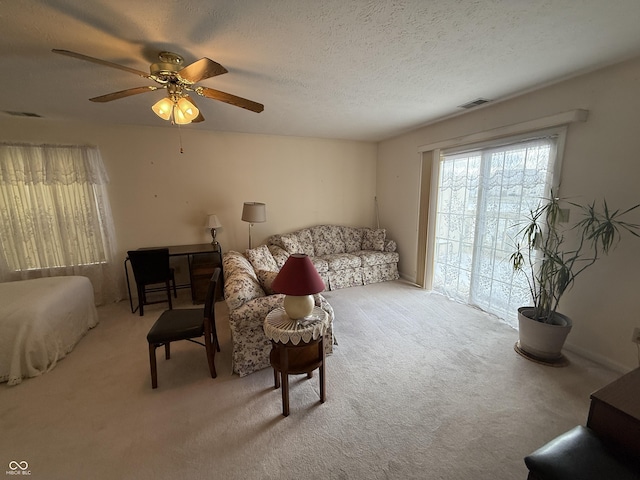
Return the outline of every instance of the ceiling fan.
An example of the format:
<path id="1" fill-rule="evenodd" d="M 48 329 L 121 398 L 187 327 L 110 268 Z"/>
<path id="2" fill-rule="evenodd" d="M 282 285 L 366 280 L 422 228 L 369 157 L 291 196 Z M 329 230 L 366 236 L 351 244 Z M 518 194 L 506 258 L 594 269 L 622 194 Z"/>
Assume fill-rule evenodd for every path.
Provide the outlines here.
<path id="1" fill-rule="evenodd" d="M 52 52 L 72 57 L 129 72 L 154 81 L 159 85 L 142 86 L 111 93 L 88 99 L 94 102 L 107 102 L 134 95 L 161 89 L 167 89 L 167 96 L 152 106 L 152 110 L 161 118 L 180 124 L 187 124 L 193 122 L 203 122 L 204 118 L 188 93 L 193 92 L 204 97 L 220 101 L 258 113 L 264 111 L 264 106 L 256 102 L 211 88 L 194 85 L 199 81 L 229 72 L 223 66 L 208 58 L 204 57 L 184 67 L 184 60 L 180 55 L 169 52 L 162 52 L 158 55 L 159 61 L 150 65 L 150 73 L 103 60 L 67 50 L 53 49 Z"/>

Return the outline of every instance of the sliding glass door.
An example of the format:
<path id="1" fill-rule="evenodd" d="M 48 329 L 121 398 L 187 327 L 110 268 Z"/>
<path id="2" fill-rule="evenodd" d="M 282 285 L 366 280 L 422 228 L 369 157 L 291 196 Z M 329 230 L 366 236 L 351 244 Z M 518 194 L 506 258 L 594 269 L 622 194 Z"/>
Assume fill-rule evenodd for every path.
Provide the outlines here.
<path id="1" fill-rule="evenodd" d="M 440 160 L 435 236 L 433 289 L 455 299 L 475 306 L 494 314 L 515 326 L 518 307 L 529 303 L 529 290 L 524 277 L 514 273 L 509 260 L 515 244 L 514 239 L 519 229 L 518 225 L 542 198 L 549 195 L 552 187 L 556 146 L 556 136 L 540 138 L 461 151 L 444 152 Z"/>

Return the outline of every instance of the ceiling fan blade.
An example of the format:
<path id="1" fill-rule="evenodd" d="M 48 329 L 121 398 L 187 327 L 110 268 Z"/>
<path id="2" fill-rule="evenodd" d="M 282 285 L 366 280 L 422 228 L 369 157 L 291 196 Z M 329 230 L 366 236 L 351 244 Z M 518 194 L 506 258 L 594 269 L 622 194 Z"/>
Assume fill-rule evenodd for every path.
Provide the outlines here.
<path id="1" fill-rule="evenodd" d="M 225 67 L 214 61 L 204 57 L 178 71 L 177 74 L 180 78 L 192 83 L 196 83 L 202 80 L 226 73 L 228 72 Z"/>
<path id="2" fill-rule="evenodd" d="M 204 121 L 205 119 L 199 109 L 199 114 L 196 118 L 192 120 L 192 123 L 199 123 Z M 184 95 L 185 98 L 195 106 L 198 108 L 196 104 L 193 100 L 189 95 Z"/>
<path id="3" fill-rule="evenodd" d="M 138 87 L 120 91 L 96 97 L 89 99 L 90 101 L 97 102 L 107 102 L 134 95 L 152 91 L 156 90 L 160 87 L 152 86 L 145 86 L 143 87 Z"/>
<path id="4" fill-rule="evenodd" d="M 204 121 L 205 119 L 202 114 L 203 113 L 199 113 L 199 114 L 196 118 L 192 120 L 192 123 L 199 123 Z"/>
<path id="5" fill-rule="evenodd" d="M 63 55 L 79 59 L 122 70 L 135 74 L 144 78 L 150 78 L 150 75 L 145 72 L 135 69 L 92 57 L 78 53 L 66 50 L 56 49 L 52 49 L 52 52 Z"/>
<path id="6" fill-rule="evenodd" d="M 216 100 L 236 106 L 258 113 L 262 112 L 264 109 L 264 105 L 250 100 L 227 93 L 206 87 L 199 87 L 194 90 L 198 94 L 205 97 Z"/>

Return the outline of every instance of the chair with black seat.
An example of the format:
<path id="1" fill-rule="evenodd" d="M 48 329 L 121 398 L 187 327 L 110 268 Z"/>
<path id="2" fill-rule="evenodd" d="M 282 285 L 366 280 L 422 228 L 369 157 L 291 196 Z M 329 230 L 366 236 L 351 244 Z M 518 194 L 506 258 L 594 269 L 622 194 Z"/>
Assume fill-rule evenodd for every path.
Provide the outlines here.
<path id="1" fill-rule="evenodd" d="M 157 388 L 157 375 L 156 348 L 165 345 L 165 358 L 170 360 L 170 342 L 185 340 L 205 346 L 209 369 L 212 378 L 216 378 L 217 374 L 215 368 L 215 352 L 220 350 L 215 321 L 215 300 L 217 287 L 221 270 L 218 266 L 214 271 L 209 283 L 204 308 L 167 310 L 163 312 L 148 333 L 147 337 L 149 348 L 152 388 Z M 204 336 L 204 344 L 194 339 Z"/>
<path id="2" fill-rule="evenodd" d="M 144 305 L 159 303 L 168 301 L 169 305 L 169 309 L 172 309 L 171 290 L 172 283 L 174 296 L 177 298 L 177 294 L 174 275 L 174 270 L 170 267 L 169 254 L 168 248 L 150 248 L 148 249 L 143 249 L 128 251 L 128 257 L 130 261 L 134 276 L 137 288 L 139 314 L 143 317 L 144 311 Z M 166 299 L 151 301 L 147 300 L 147 293 L 153 289 L 146 289 L 152 285 L 165 284 Z M 156 288 L 156 290 L 162 290 L 162 288 Z"/>

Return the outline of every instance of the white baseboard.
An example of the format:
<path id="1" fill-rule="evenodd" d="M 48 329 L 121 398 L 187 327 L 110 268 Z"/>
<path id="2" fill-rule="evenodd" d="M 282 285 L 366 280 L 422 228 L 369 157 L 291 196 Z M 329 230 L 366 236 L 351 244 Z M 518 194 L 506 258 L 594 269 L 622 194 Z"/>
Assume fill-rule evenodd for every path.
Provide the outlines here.
<path id="1" fill-rule="evenodd" d="M 399 272 L 399 274 L 400 278 L 406 281 L 417 285 L 416 278 Z"/>
<path id="2" fill-rule="evenodd" d="M 564 349 L 581 356 L 594 362 L 604 366 L 622 374 L 624 374 L 630 371 L 630 367 L 613 362 L 609 359 L 600 355 L 594 353 L 577 346 L 569 343 L 565 343 Z"/>

